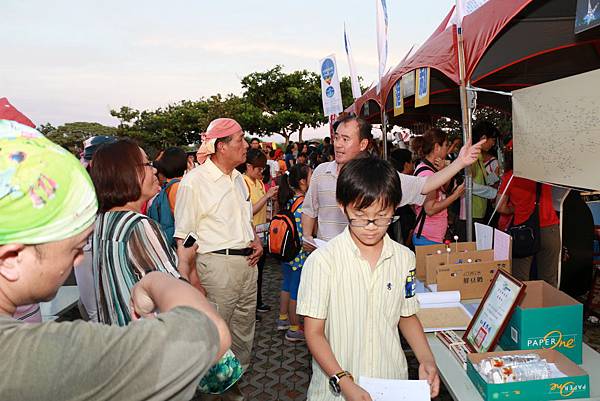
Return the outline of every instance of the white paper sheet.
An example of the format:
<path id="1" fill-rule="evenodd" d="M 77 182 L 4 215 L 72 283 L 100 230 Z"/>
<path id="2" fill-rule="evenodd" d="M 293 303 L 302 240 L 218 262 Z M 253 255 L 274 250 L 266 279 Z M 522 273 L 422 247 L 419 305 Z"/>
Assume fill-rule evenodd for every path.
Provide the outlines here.
<path id="1" fill-rule="evenodd" d="M 429 306 L 427 305 L 453 304 L 460 303 L 460 291 L 444 291 L 440 292 L 436 292 L 418 293 L 416 295 L 421 308 Z"/>
<path id="2" fill-rule="evenodd" d="M 494 261 L 510 260 L 511 236 L 510 235 L 497 229 L 494 229 L 494 247 L 493 245 L 494 253 Z"/>
<path id="3" fill-rule="evenodd" d="M 493 245 L 494 228 L 483 224 L 478 223 L 474 223 L 475 230 L 476 246 L 477 250 L 487 250 L 492 249 Z"/>
<path id="4" fill-rule="evenodd" d="M 306 238 L 303 240 L 314 246 L 316 247 L 314 248 L 319 248 L 325 246 L 327 243 L 328 242 L 318 238 L 313 238 L 312 241 Z"/>
<path id="5" fill-rule="evenodd" d="M 360 376 L 359 381 L 359 385 L 365 389 L 370 394 L 373 401 L 427 401 L 431 400 L 430 395 L 430 387 L 426 380 L 396 380 L 372 378 Z"/>

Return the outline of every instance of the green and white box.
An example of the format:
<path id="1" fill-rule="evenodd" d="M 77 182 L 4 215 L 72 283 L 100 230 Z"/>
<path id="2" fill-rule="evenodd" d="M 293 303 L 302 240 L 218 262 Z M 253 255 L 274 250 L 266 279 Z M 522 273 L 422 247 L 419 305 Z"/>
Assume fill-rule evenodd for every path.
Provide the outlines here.
<path id="1" fill-rule="evenodd" d="M 577 364 L 582 364 L 583 305 L 563 292 L 556 289 L 544 281 L 525 281 L 526 289 L 525 296 L 516 308 L 500 339 L 499 344 L 503 350 L 554 349 L 560 352 Z"/>
<path id="2" fill-rule="evenodd" d="M 590 398 L 589 376 L 586 372 L 562 354 L 552 349 L 544 349 L 542 350 L 524 350 L 483 353 L 472 353 L 467 355 L 467 374 L 485 401 L 507 400 L 512 401 L 536 401 Z M 498 384 L 488 383 L 474 367 L 484 358 L 526 353 L 537 353 L 542 358 L 555 365 L 566 377 Z"/>

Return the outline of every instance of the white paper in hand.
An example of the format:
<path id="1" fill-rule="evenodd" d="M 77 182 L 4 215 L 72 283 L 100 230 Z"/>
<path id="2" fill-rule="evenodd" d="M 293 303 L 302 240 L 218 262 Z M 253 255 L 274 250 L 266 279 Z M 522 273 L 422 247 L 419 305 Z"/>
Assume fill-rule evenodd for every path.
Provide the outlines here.
<path id="1" fill-rule="evenodd" d="M 370 394 L 373 401 L 430 401 L 430 387 L 426 380 L 397 380 L 362 377 L 359 378 L 359 385 L 366 390 Z"/>

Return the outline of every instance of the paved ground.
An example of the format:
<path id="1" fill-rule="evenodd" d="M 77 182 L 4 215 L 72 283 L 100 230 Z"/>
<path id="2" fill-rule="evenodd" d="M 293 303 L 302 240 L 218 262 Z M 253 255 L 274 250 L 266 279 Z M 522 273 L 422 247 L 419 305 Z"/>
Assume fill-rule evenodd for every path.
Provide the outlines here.
<path id="1" fill-rule="evenodd" d="M 264 276 L 263 291 L 265 302 L 273 308 L 270 312 L 261 314 L 263 321 L 257 322 L 252 365 L 242 379 L 241 387 L 249 401 L 272 401 L 305 400 L 311 373 L 311 357 L 305 344 L 292 344 L 284 339 L 284 332 L 276 332 L 275 327 L 275 321 L 278 315 L 279 295 L 281 276 L 279 267 L 272 258 L 268 258 Z M 600 352 L 600 326 L 587 323 L 584 326 L 584 341 Z M 411 350 L 405 350 L 406 355 L 409 366 L 409 378 L 417 378 L 418 364 Z M 441 395 L 435 400 L 444 401 L 453 400 L 442 384 Z"/>

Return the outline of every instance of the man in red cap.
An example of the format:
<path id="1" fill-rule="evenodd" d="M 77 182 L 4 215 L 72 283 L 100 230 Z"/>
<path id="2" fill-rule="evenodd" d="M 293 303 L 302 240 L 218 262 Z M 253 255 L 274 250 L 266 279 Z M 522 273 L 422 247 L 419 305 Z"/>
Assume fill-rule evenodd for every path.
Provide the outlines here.
<path id="1" fill-rule="evenodd" d="M 235 168 L 246 160 L 247 145 L 242 128 L 234 119 L 220 118 L 211 122 L 202 137 L 203 142 L 198 152 L 198 161 L 202 164 L 184 176 L 179 186 L 175 208 L 175 237 L 178 243 L 179 269 L 183 277 L 188 277 L 192 269 L 196 269 L 200 282 L 209 300 L 217 305 L 218 311 L 229 326 L 232 336 L 232 350 L 239 359 L 245 371 L 249 366 L 254 336 L 257 293 L 257 273 L 256 264 L 263 252 L 262 244 L 255 234 L 252 222 L 252 205 L 247 187 L 242 176 Z M 236 385 L 220 397 L 225 400 L 241 400 L 245 398 Z M 197 239 L 197 246 L 193 245 L 190 233 Z"/>

